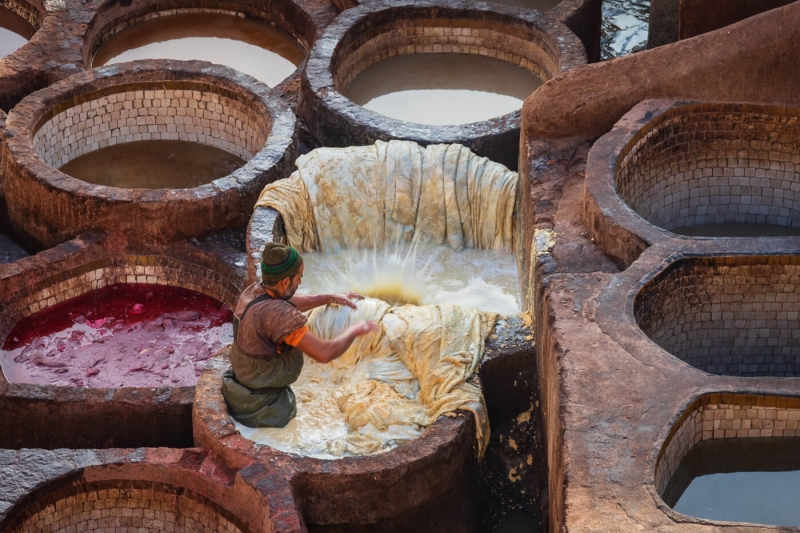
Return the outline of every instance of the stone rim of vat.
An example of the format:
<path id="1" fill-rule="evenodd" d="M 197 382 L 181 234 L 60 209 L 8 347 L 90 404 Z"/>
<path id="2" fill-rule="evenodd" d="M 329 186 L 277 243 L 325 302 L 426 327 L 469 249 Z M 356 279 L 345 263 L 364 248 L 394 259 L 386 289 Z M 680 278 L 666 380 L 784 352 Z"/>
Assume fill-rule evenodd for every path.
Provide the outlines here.
<path id="1" fill-rule="evenodd" d="M 458 143 L 466 146 L 476 153 L 513 169 L 517 168 L 518 141 L 521 119 L 521 110 L 485 121 L 462 125 L 436 126 L 412 123 L 390 118 L 357 105 L 342 94 L 337 78 L 343 52 L 350 56 L 364 47 L 356 41 L 369 29 L 380 28 L 375 37 L 384 36 L 395 28 L 384 24 L 415 18 L 432 18 L 444 21 L 462 20 L 477 24 L 477 20 L 497 24 L 500 28 L 492 32 L 522 32 L 532 43 L 536 53 L 544 54 L 544 60 L 535 62 L 526 58 L 534 67 L 524 67 L 546 80 L 586 63 L 585 49 L 579 39 L 564 25 L 538 12 L 499 5 L 477 4 L 463 0 L 404 0 L 400 2 L 376 0 L 342 12 L 312 47 L 302 79 L 298 113 L 304 120 L 314 136 L 327 146 L 345 146 L 371 144 L 377 140 L 401 139 L 414 141 L 424 145 Z M 381 59 L 388 57 L 386 37 L 379 50 Z M 541 43 L 551 47 L 550 51 L 543 49 Z"/>
<path id="2" fill-rule="evenodd" d="M 631 293 L 629 310 L 636 328 L 657 350 L 705 376 L 728 376 L 741 379 L 765 378 L 779 380 L 792 379 L 800 373 L 800 364 L 795 370 L 793 361 L 771 359 L 775 357 L 798 358 L 796 354 L 783 352 L 792 345 L 788 340 L 780 344 L 779 339 L 789 339 L 786 335 L 794 321 L 790 316 L 798 306 L 779 294 L 796 285 L 791 284 L 792 273 L 786 271 L 789 266 L 800 269 L 800 257 L 791 246 L 778 253 L 744 253 L 722 248 L 713 253 L 675 253 L 636 284 Z M 747 316 L 753 312 L 773 314 L 760 325 Z M 683 315 L 685 322 L 698 327 L 685 326 L 668 322 L 674 315 Z M 736 332 L 733 336 L 722 336 L 723 331 Z M 766 336 L 767 340 L 759 347 L 758 339 Z M 754 292 L 748 292 L 749 284 L 756 285 Z M 747 277 L 747 282 L 738 281 L 738 277 Z M 744 322 L 744 325 L 732 326 L 733 322 Z M 732 315 L 725 317 L 723 307 Z M 667 322 L 668 329 L 659 330 Z M 714 304 L 720 302 L 720 307 L 715 309 Z"/>
<path id="3" fill-rule="evenodd" d="M 41 309 L 112 283 L 110 278 L 101 285 L 95 272 L 103 268 L 103 275 L 115 277 L 114 282 L 129 283 L 127 276 L 147 276 L 146 268 L 151 267 L 158 271 L 150 272 L 166 285 L 188 288 L 208 295 L 229 306 L 233 305 L 240 289 L 240 273 L 222 264 L 219 258 L 188 244 L 175 245 L 169 248 L 119 250 L 105 234 L 89 233 L 13 264 L 0 266 L 0 339 L 4 340 L 18 320 Z M 42 445 L 55 439 L 64 448 L 100 448 L 111 442 L 119 447 L 131 447 L 146 444 L 185 446 L 191 439 L 191 407 L 196 386 L 172 386 L 106 388 L 10 383 L 0 369 L 0 404 L 7 403 L 22 415 L 25 406 L 50 419 L 50 431 L 38 434 L 34 446 L 20 430 L 28 425 L 23 417 L 6 416 L 3 423 L 20 431 L 0 431 L 3 438 L 14 438 L 12 444 L 26 443 L 25 448 L 48 447 Z M 116 435 L 117 426 L 108 422 L 109 418 L 147 426 L 149 434 L 145 440 L 131 440 L 131 435 Z M 91 423 L 102 419 L 104 423 Z M 39 301 L 46 301 L 43 308 Z"/>
<path id="4" fill-rule="evenodd" d="M 412 441 L 385 452 L 366 456 L 321 459 L 284 452 L 242 437 L 231 420 L 219 385 L 223 372 L 231 365 L 226 355 L 219 353 L 210 358 L 197 383 L 192 417 L 195 443 L 213 452 L 231 468 L 242 469 L 253 463 L 281 469 L 297 495 L 299 508 L 303 520 L 316 524 L 348 524 L 359 518 L 370 523 L 392 518 L 458 488 L 465 465 L 474 462 L 477 448 L 475 442 L 475 425 L 472 412 L 460 410 L 456 416 L 440 416 L 423 434 Z"/>
<path id="5" fill-rule="evenodd" d="M 289 175 L 297 150 L 297 122 L 295 116 L 275 92 L 253 78 L 229 68 L 196 61 L 146 60 L 100 68 L 77 74 L 27 97 L 11 111 L 6 122 L 6 142 L 3 146 L 4 187 L 9 207 L 9 217 L 15 227 L 45 246 L 51 246 L 92 229 L 124 234 L 129 238 L 145 242 L 149 239 L 162 242 L 173 238 L 199 235 L 217 229 L 246 226 L 248 218 L 245 214 L 255 202 L 264 185 Z M 211 94 L 232 95 L 245 109 L 262 111 L 261 117 L 268 131 L 259 131 L 267 140 L 244 166 L 227 176 L 198 187 L 187 189 L 126 189 L 90 184 L 66 175 L 44 161 L 34 146 L 34 136 L 61 106 L 66 108 L 123 91 L 157 89 L 158 86 L 205 90 Z M 150 220 L 148 225 L 138 223 L 144 218 Z"/>
<path id="6" fill-rule="evenodd" d="M 202 522 L 201 516 L 214 522 L 213 516 L 223 518 L 239 531 L 258 533 L 273 531 L 281 525 L 272 512 L 271 505 L 274 499 L 285 495 L 286 488 L 279 483 L 269 487 L 260 486 L 264 476 L 258 473 L 249 474 L 230 470 L 206 450 L 191 448 L 178 450 L 166 448 L 138 448 L 133 449 L 83 450 L 5 450 L 6 469 L 10 473 L 25 476 L 33 471 L 39 476 L 31 483 L 25 483 L 0 493 L 7 504 L 0 511 L 0 527 L 5 531 L 16 531 L 34 516 L 45 514 L 40 519 L 56 525 L 69 511 L 83 513 L 85 504 L 102 516 L 104 509 L 115 508 L 126 500 L 150 501 L 160 502 L 155 508 L 140 505 L 128 508 L 163 510 L 162 505 L 174 506 L 183 499 L 192 501 L 200 507 L 198 515 L 186 515 Z M 142 525 L 147 531 L 162 530 L 151 515 L 149 524 L 146 520 Z M 96 519 L 85 512 L 87 519 Z M 92 502 L 100 502 L 96 509 Z M 93 497 L 83 496 L 93 492 Z"/>
<path id="7" fill-rule="evenodd" d="M 618 281 L 601 296 L 605 313 L 597 313 L 597 321 L 609 337 L 620 343 L 635 358 L 645 360 L 655 360 L 661 365 L 680 375 L 689 377 L 693 380 L 698 377 L 709 383 L 774 383 L 781 387 L 789 386 L 794 379 L 768 375 L 740 376 L 727 373 L 710 373 L 681 359 L 667 349 L 663 348 L 640 327 L 636 312 L 647 298 L 650 290 L 672 271 L 691 267 L 695 264 L 704 262 L 710 265 L 723 265 L 726 261 L 739 266 L 746 265 L 755 266 L 780 265 L 781 261 L 800 265 L 800 258 L 796 246 L 785 242 L 778 246 L 756 248 L 738 238 L 734 243 L 718 242 L 691 242 L 683 249 L 677 250 L 661 245 L 656 245 L 649 248 L 629 267 L 615 276 Z"/>
<path id="8" fill-rule="evenodd" d="M 13 0 L 4 4 L 3 8 L 21 17 L 34 29 L 34 33 L 25 44 L 10 54 L 0 58 L 0 78 L 3 82 L 3 94 L 0 98 L 3 109 L 7 111 L 23 96 L 43 86 L 43 82 L 30 75 L 32 70 L 47 70 L 52 69 L 52 65 L 45 65 L 42 60 L 40 47 L 46 47 L 49 42 L 51 33 L 59 28 L 59 18 L 57 9 L 41 0 Z"/>
<path id="9" fill-rule="evenodd" d="M 770 116 L 799 116 L 800 108 L 765 104 L 703 102 L 674 99 L 646 99 L 635 106 L 619 120 L 611 131 L 596 141 L 588 155 L 583 215 L 591 238 L 619 267 L 628 268 L 649 246 L 660 245 L 676 250 L 707 250 L 711 252 L 728 247 L 753 252 L 769 253 L 773 249 L 777 252 L 798 241 L 795 236 L 759 237 L 726 237 L 686 236 L 677 234 L 649 221 L 632 208 L 619 194 L 617 186 L 617 165 L 638 142 L 648 139 L 654 130 L 671 118 L 694 113 L 708 112 L 750 114 L 762 114 Z"/>
<path id="10" fill-rule="evenodd" d="M 211 13 L 235 17 L 244 17 L 263 22 L 285 33 L 303 50 L 305 60 L 317 34 L 317 29 L 311 14 L 304 3 L 290 0 L 279 0 L 271 10 L 260 9 L 257 5 L 241 1 L 204 3 L 202 7 L 196 7 L 185 0 L 175 0 L 161 1 L 151 0 L 143 3 L 126 5 L 104 3 L 98 8 L 84 32 L 83 60 L 85 68 L 91 68 L 94 56 L 101 46 L 116 34 L 133 25 L 154 18 L 182 14 Z M 293 72 L 273 88 L 281 92 L 291 92 L 294 84 L 298 81 L 303 66 L 301 62 Z"/>
<path id="11" fill-rule="evenodd" d="M 664 499 L 664 493 L 672 476 L 686 456 L 698 442 L 730 438 L 743 439 L 784 438 L 784 436 L 774 437 L 771 430 L 768 434 L 761 435 L 762 428 L 757 430 L 759 434 L 739 437 L 726 437 L 726 430 L 715 429 L 709 430 L 704 429 L 694 435 L 680 434 L 689 419 L 703 421 L 702 413 L 697 417 L 697 413 L 705 410 L 710 406 L 717 410 L 719 406 L 730 406 L 734 409 L 745 407 L 752 407 L 756 409 L 771 408 L 778 410 L 800 410 L 800 397 L 796 391 L 773 387 L 720 387 L 709 384 L 700 389 L 692 391 L 688 398 L 672 416 L 662 429 L 650 453 L 647 475 L 646 487 L 659 509 L 672 519 L 680 522 L 715 525 L 737 525 L 754 527 L 755 523 L 728 521 L 708 519 L 682 513 L 673 509 Z"/>

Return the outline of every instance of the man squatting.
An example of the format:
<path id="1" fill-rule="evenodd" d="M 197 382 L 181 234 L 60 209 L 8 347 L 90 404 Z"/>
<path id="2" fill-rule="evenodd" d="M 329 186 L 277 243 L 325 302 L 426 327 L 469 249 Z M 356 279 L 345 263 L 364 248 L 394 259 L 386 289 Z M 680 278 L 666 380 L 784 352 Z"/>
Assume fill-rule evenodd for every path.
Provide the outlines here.
<path id="1" fill-rule="evenodd" d="M 224 373 L 222 391 L 233 419 L 249 427 L 283 427 L 297 414 L 294 394 L 289 385 L 297 379 L 303 367 L 303 352 L 320 363 L 328 363 L 343 354 L 356 338 L 377 330 L 375 322 L 358 321 L 333 339 L 322 339 L 311 333 L 306 325 L 307 319 L 302 313 L 319 306 L 329 304 L 346 305 L 355 309 L 352 299 L 363 299 L 358 294 L 295 295 L 302 280 L 304 269 L 302 256 L 289 246 L 277 243 L 268 243 L 263 251 L 261 264 L 262 280 L 247 287 L 240 296 L 234 311 L 233 326 L 234 339 L 230 352 L 231 368 Z"/>

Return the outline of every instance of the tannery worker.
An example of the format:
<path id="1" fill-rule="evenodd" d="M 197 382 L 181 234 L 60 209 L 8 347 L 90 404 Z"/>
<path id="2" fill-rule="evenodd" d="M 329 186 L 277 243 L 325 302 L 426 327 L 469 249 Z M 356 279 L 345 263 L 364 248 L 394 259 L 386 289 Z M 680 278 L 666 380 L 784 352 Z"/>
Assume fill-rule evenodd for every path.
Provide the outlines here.
<path id="1" fill-rule="evenodd" d="M 303 366 L 303 353 L 322 363 L 330 362 L 343 354 L 356 338 L 376 330 L 377 326 L 373 322 L 359 321 L 334 339 L 322 339 L 311 333 L 306 325 L 307 318 L 301 313 L 328 303 L 356 307 L 352 300 L 364 298 L 356 294 L 301 295 L 294 294 L 302 281 L 304 271 L 303 258 L 294 248 L 278 243 L 268 243 L 264 249 L 261 266 L 262 280 L 251 285 L 242 292 L 234 311 L 233 325 L 234 339 L 230 352 L 231 368 L 224 373 L 222 391 L 233 419 L 249 427 L 284 427 L 296 414 L 295 397 L 289 385 L 297 379 Z"/>

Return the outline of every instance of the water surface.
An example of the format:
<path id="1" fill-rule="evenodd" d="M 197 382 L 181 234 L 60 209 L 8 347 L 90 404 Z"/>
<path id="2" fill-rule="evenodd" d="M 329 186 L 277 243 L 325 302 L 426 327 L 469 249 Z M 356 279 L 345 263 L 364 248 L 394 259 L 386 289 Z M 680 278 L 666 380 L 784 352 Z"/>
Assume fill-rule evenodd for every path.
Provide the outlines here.
<path id="1" fill-rule="evenodd" d="M 23 18 L 10 10 L 4 8 L 0 8 L 0 57 L 4 57 L 15 51 L 26 43 L 35 34 L 36 30 L 32 25 Z"/>
<path id="2" fill-rule="evenodd" d="M 692 448 L 682 461 L 670 480 L 663 496 L 664 501 L 677 511 L 687 515 L 714 520 L 765 524 L 785 526 L 800 526 L 800 438 L 787 438 L 720 439 L 701 442 Z"/>
<path id="3" fill-rule="evenodd" d="M 343 93 L 356 104 L 389 117 L 410 122 L 433 125 L 465 124 L 495 118 L 520 109 L 525 98 L 541 85 L 542 81 L 531 72 L 516 65 L 493 58 L 467 54 L 438 53 L 395 56 L 372 65 L 358 75 Z"/>
<path id="4" fill-rule="evenodd" d="M 304 52 L 290 36 L 263 22 L 229 15 L 200 13 L 165 16 L 142 21 L 115 34 L 98 49 L 93 61 L 93 67 L 143 59 L 202 60 L 231 67 L 254 77 L 270 86 L 275 86 L 292 73 L 305 57 Z"/>
<path id="5" fill-rule="evenodd" d="M 244 160 L 224 150 L 203 144 L 183 141 L 156 140 L 125 143 L 107 147 L 77 157 L 60 168 L 61 171 L 73 177 L 89 183 L 122 188 L 144 188 L 148 189 L 169 188 L 189 188 L 199 186 L 228 175 L 245 164 Z"/>
<path id="6" fill-rule="evenodd" d="M 601 44 L 601 59 L 610 59 L 646 49 L 648 36 L 650 0 L 603 0 L 602 13 Z"/>

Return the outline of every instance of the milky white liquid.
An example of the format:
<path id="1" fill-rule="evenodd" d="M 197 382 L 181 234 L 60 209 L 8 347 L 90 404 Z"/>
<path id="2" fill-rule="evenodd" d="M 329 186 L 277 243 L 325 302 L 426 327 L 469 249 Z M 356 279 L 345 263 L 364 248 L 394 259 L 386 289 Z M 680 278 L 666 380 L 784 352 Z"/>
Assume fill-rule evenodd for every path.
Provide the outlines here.
<path id="1" fill-rule="evenodd" d="M 296 396 L 297 414 L 284 428 L 250 428 L 235 422 L 236 427 L 244 437 L 258 443 L 286 452 L 323 459 L 334 459 L 365 454 L 348 444 L 348 437 L 358 439 L 358 433 L 376 437 L 380 445 L 368 453 L 381 453 L 392 449 L 421 435 L 425 429 L 415 424 L 389 426 L 386 430 L 380 431 L 370 423 L 356 431 L 354 435 L 349 434 L 348 425 L 334 398 L 334 393 L 340 387 L 366 379 L 375 379 L 386 382 L 399 393 L 411 399 L 417 399 L 420 384 L 397 357 L 382 359 L 364 358 L 352 368 L 340 370 L 329 364 L 321 364 L 305 356 L 305 363 L 299 378 L 291 387 Z"/>
<path id="2" fill-rule="evenodd" d="M 467 124 L 492 119 L 520 109 L 524 100 L 542 84 L 542 80 L 531 72 L 512 63 L 485 56 L 451 53 L 431 53 L 396 56 L 377 62 L 359 74 L 347 87 L 344 95 L 358 105 L 389 117 L 410 122 L 433 125 Z"/>
<path id="3" fill-rule="evenodd" d="M 374 279 L 387 284 L 397 282 L 419 297 L 421 304 L 450 303 L 505 315 L 520 313 L 519 296 L 515 258 L 512 253 L 502 251 L 466 249 L 456 252 L 446 245 L 422 245 L 413 248 L 408 245 L 401 250 L 346 251 L 335 254 L 314 253 L 304 254 L 305 274 L 298 292 L 304 294 L 357 291 Z"/>

